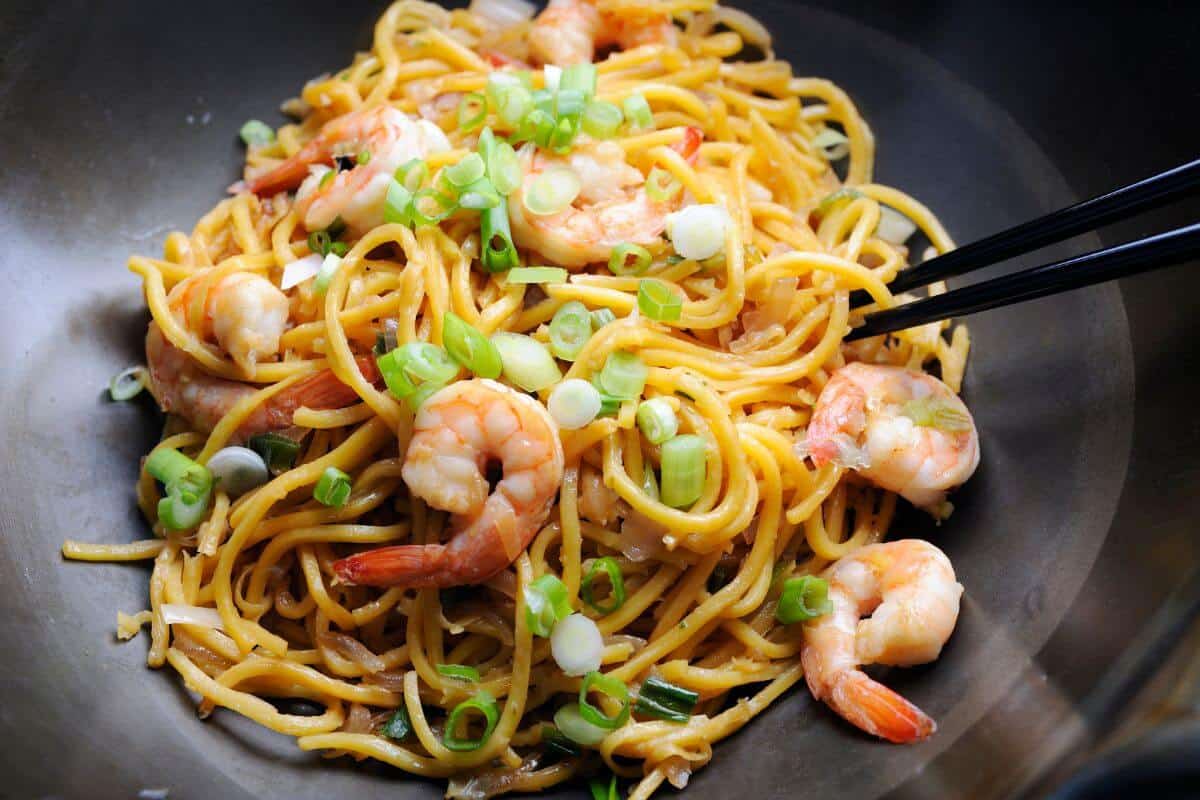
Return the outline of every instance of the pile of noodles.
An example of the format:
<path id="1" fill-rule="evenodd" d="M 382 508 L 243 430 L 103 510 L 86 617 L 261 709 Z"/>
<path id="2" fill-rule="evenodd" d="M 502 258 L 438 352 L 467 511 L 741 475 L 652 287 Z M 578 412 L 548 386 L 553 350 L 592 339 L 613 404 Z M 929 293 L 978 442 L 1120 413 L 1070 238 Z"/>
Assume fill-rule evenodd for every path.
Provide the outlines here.
<path id="1" fill-rule="evenodd" d="M 218 491 L 200 528 L 183 534 L 165 530 L 155 516 L 159 489 L 144 471 L 136 492 L 155 539 L 111 546 L 68 542 L 63 551 L 73 559 L 153 561 L 148 610 L 119 618 L 122 638 L 149 622 L 151 667 L 169 663 L 200 697 L 203 716 L 220 705 L 295 738 L 302 749 L 378 760 L 418 775 L 450 780 L 451 797 L 485 797 L 509 791 L 535 791 L 606 767 L 624 779 L 634 779 L 631 798 L 648 798 L 664 780 L 678 786 L 713 757 L 713 747 L 801 681 L 800 626 L 782 626 L 774 615 L 780 578 L 810 573 L 887 534 L 897 498 L 833 464 L 815 470 L 799 445 L 818 393 L 832 371 L 850 359 L 936 370 L 956 392 L 968 350 L 967 331 L 940 323 L 850 345 L 841 340 L 861 311 L 851 311 L 847 294 L 865 288 L 880 307 L 894 304 L 885 283 L 909 262 L 908 248 L 887 236 L 897 211 L 942 253 L 954 245 L 930 210 L 896 189 L 872 182 L 874 137 L 845 93 L 826 79 L 796 77 L 773 56 L 760 24 L 704 0 L 667 0 L 656 5 L 680 26 L 678 47 L 654 45 L 609 55 L 599 62 L 598 98 L 616 101 L 640 92 L 654 111 L 655 129 L 617 139 L 637 168 L 668 170 L 696 202 L 723 204 L 733 220 L 718 264 L 656 257 L 651 273 L 687 298 L 680 321 L 655 323 L 637 313 L 637 278 L 615 276 L 599 265 L 542 288 L 512 284 L 478 269 L 478 216 L 424 227 L 382 224 L 354 243 L 322 298 L 311 293 L 311 282 L 290 289 L 291 321 L 278 361 L 259 363 L 250 381 L 259 389 L 206 436 L 171 418 L 158 448 L 177 448 L 201 462 L 223 447 L 254 408 L 295 381 L 330 367 L 361 399 L 343 410 L 298 410 L 293 423 L 307 432 L 297 465 L 235 501 Z M 413 416 L 408 407 L 364 378 L 353 356 L 367 353 L 389 319 L 400 342 L 441 341 L 441 320 L 450 309 L 484 333 L 525 332 L 545 341 L 547 321 L 565 301 L 611 309 L 618 319 L 596 332 L 566 375 L 588 379 L 611 352 L 633 350 L 648 366 L 646 397 L 665 396 L 676 406 L 682 429 L 707 441 L 707 481 L 701 499 L 685 511 L 661 504 L 641 488 L 659 451 L 640 436 L 627 401 L 616 415 L 562 433 L 566 470 L 552 514 L 525 553 L 484 586 L 439 590 L 378 589 L 335 583 L 331 565 L 336 558 L 377 545 L 445 541 L 447 517 L 408 495 L 400 473 Z M 488 3 L 481 14 L 400 0 L 377 21 L 371 52 L 359 52 L 347 69 L 309 82 L 284 110 L 298 117 L 272 144 L 251 150 L 246 174 L 253 176 L 297 151 L 327 120 L 366 105 L 388 103 L 445 128 L 454 150 L 430 158 L 430 169 L 456 162 L 475 139 L 455 128 L 454 98 L 484 88 L 492 63 L 482 53 L 528 58 L 520 4 Z M 550 656 L 547 640 L 531 636 L 520 590 L 543 572 L 561 576 L 577 607 L 595 618 L 604 637 L 603 670 L 634 688 L 651 674 L 701 694 L 688 723 L 633 718 L 594 749 L 570 758 L 551 758 L 541 732 L 559 705 L 576 697 L 581 679 L 565 676 Z M 168 236 L 163 258 L 133 257 L 150 310 L 166 337 L 207 371 L 244 380 L 227 357 L 168 312 L 167 292 L 186 277 L 205 271 L 252 271 L 278 284 L 285 265 L 307 255 L 306 234 L 287 194 L 223 199 L 191 232 Z M 501 719 L 485 745 L 470 753 L 444 747 L 441 731 L 447 710 L 484 688 L 500 702 Z M 598 556 L 615 556 L 624 575 L 627 600 L 606 616 L 579 607 L 580 578 Z M 354 477 L 351 499 L 340 509 L 312 501 L 312 485 L 329 465 Z M 400 742 L 379 734 L 379 726 L 397 707 L 406 706 L 414 733 Z M 669 147 L 694 125 L 705 135 L 694 166 Z M 477 687 L 439 674 L 436 664 L 471 665 L 482 675 Z M 825 129 L 848 139 L 844 155 L 813 143 Z M 639 7 L 627 0 L 600 3 L 614 13 Z M 748 43 L 766 56 L 739 60 Z M 278 699 L 308 700 L 309 713 Z M 511 12 L 517 21 L 501 27 L 492 20 Z M 817 208 L 843 186 L 841 201 Z"/>

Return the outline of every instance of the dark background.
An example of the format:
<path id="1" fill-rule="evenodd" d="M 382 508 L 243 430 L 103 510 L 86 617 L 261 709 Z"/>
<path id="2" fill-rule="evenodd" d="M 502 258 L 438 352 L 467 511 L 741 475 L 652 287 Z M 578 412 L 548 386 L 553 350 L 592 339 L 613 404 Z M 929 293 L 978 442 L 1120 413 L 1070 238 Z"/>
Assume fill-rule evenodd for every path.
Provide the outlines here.
<path id="1" fill-rule="evenodd" d="M 347 63 L 352 48 L 365 48 L 382 2 L 219 2 L 199 4 L 7 3 L 0 10 L 0 429 L 7 482 L 0 489 L 0 534 L 25 546 L 41 525 L 41 543 L 0 551 L 0 598 L 8 615 L 0 625 L 0 747 L 1 797 L 127 797 L 135 764 L 154 763 L 158 774 L 179 776 L 171 798 L 215 796 L 237 784 L 270 795 L 272 759 L 324 776 L 364 771 L 341 761 L 297 767 L 295 747 L 260 743 L 226 713 L 203 727 L 185 712 L 187 697 L 139 665 L 144 640 L 128 645 L 113 659 L 108 632 L 76 633 L 81 600 L 56 600 L 95 579 L 103 624 L 112 626 L 109 596 L 143 596 L 145 573 L 136 567 L 59 567 L 51 554 L 59 538 L 128 539 L 139 531 L 122 465 L 132 464 L 156 434 L 145 406 L 98 410 L 97 395 L 108 375 L 137 355 L 142 319 L 134 279 L 118 267 L 125 252 L 156 252 L 169 229 L 188 228 L 237 174 L 241 154 L 234 133 L 252 115 L 279 124 L 273 108 L 312 75 Z M 928 199 L 962 242 L 1073 198 L 1083 198 L 1198 156 L 1200 12 L 1190 3 L 907 3 L 846 1 L 754 4 L 799 74 L 822 74 L 844 84 L 877 128 L 881 178 Z M 1040 305 L 1042 316 L 979 316 L 982 359 L 968 375 L 968 390 L 996 386 L 986 362 L 1003 346 L 995 320 L 1042 320 L 1040 334 L 1124 337 L 1124 322 L 1107 314 L 1108 300 L 1125 306 L 1133 367 L 1124 419 L 1112 422 L 1116 512 L 1099 556 L 1061 623 L 1017 675 L 926 673 L 915 699 L 936 698 L 938 680 L 1003 682 L 1006 700 L 889 788 L 897 797 L 1039 795 L 1130 714 L 1135 693 L 1155 674 L 1200 603 L 1197 475 L 1200 303 L 1194 263 L 1121 282 L 1120 293 Z M 1021 129 L 1065 181 L 1025 179 L 1033 198 L 1010 202 L 1001 166 L 971 157 L 981 146 L 963 139 L 932 98 L 971 98 L 971 89 L 1012 119 L 997 122 L 996 137 Z M 755 788 L 788 786 L 786 764 L 739 765 L 763 736 L 749 733 L 723 746 L 688 796 L 731 796 L 739 778 Z M 963 504 L 964 525 L 982 517 L 985 491 L 1009 501 L 1001 481 L 1018 482 L 1023 450 L 1035 471 L 1044 468 L 1036 441 L 996 425 L 987 444 L 1011 458 L 988 465 Z M 1113 243 L 1196 220 L 1200 206 L 1194 200 L 1100 232 L 1100 242 Z M 853 50 L 863 42 L 903 43 L 905 56 L 889 63 L 925 62 L 901 92 L 883 92 L 898 78 L 875 70 L 875 55 Z M 1042 479 L 1043 491 L 1018 495 L 1007 512 L 1013 525 L 1023 525 L 1032 504 L 1044 519 L 1072 489 Z M 795 19 L 842 31 L 822 10 L 868 30 L 858 39 L 813 41 L 811 28 L 787 26 Z M 132 729 L 142 725 L 204 728 L 148 751 Z M 96 689 L 146 685 L 146 704 L 108 708 Z M 1025 593 L 1020 564 L 1006 564 L 994 583 L 1038 606 L 1041 595 Z M 1064 374 L 1057 391 L 1092 399 L 1091 376 Z M 821 718 L 845 753 L 850 763 L 863 744 Z M 199 790 L 213 755 L 227 759 L 228 773 Z M 818 765 L 837 775 L 884 767 L 879 762 Z M 1039 585 L 1054 595 L 1053 565 L 1030 562 L 1027 569 L 1048 575 Z M 939 69 L 958 81 L 939 94 L 916 78 L 939 80 Z M 1043 165 L 1013 139 L 1016 168 Z M 1113 384 L 1126 385 L 1125 354 L 1113 352 Z M 1037 405 L 1040 398 L 1013 384 L 1011 403 Z M 52 518 L 29 512 L 33 501 L 66 507 Z M 756 724 L 787 752 L 775 733 L 778 713 Z M 806 788 L 855 794 L 849 780 Z M 210 762 L 180 745 L 191 735 Z M 970 641 L 970 611 L 955 641 Z M 1097 245 L 1094 237 L 1055 253 Z M 1075 510 L 1059 508 L 1065 531 Z M 989 534 L 1018 536 L 997 526 Z"/>

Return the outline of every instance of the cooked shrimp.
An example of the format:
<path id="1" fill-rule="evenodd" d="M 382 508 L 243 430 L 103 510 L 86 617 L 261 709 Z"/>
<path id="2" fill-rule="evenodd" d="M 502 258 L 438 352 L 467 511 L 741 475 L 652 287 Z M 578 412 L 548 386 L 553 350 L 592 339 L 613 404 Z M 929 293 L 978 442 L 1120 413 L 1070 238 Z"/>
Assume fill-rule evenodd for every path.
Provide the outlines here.
<path id="1" fill-rule="evenodd" d="M 936 729 L 936 723 L 908 700 L 867 676 L 859 667 L 868 664 L 908 666 L 935 661 L 955 627 L 963 588 L 956 580 L 951 563 L 940 549 L 922 540 L 901 540 L 866 546 L 833 564 L 822 574 L 828 583 L 832 611 L 805 625 L 801 658 L 810 692 L 844 718 L 864 731 L 897 743 L 910 743 L 929 737 Z"/>
<path id="2" fill-rule="evenodd" d="M 898 367 L 853 363 L 835 371 L 818 398 L 807 433 L 806 448 L 817 465 L 833 461 L 852 468 L 882 488 L 891 490 L 936 516 L 944 516 L 945 492 L 965 482 L 978 466 L 980 455 L 978 437 L 972 417 L 960 398 L 942 382 L 930 375 Z"/>
<path id="3" fill-rule="evenodd" d="M 298 187 L 296 207 L 308 231 L 325 229 L 339 217 L 352 231 L 361 234 L 383 223 L 384 202 L 388 186 L 396 169 L 410 160 L 449 150 L 451 145 L 442 130 L 428 120 L 415 120 L 391 106 L 376 106 L 342 115 L 325 124 L 318 135 L 292 156 L 272 170 L 248 182 L 247 189 L 260 196 Z M 355 166 L 335 173 L 328 167 L 339 155 L 355 159 Z"/>
<path id="4" fill-rule="evenodd" d="M 401 473 L 411 493 L 436 508 L 452 512 L 452 536 L 449 543 L 393 546 L 364 552 L 336 562 L 333 568 L 341 580 L 356 584 L 428 588 L 480 583 L 495 575 L 514 561 L 545 522 L 563 479 L 564 459 L 558 427 L 544 407 L 534 399 L 489 379 L 459 381 L 433 394 L 420 408 Z M 489 495 L 488 466 L 498 463 L 503 475 Z"/>
<path id="5" fill-rule="evenodd" d="M 149 389 L 164 412 L 177 414 L 189 422 L 194 430 L 207 433 L 240 401 L 259 389 L 255 385 L 213 376 L 206 372 L 184 352 L 167 341 L 156 324 L 151 322 L 146 339 L 146 352 L 151 381 Z M 300 381 L 274 395 L 256 409 L 233 435 L 237 441 L 243 441 L 258 433 L 285 430 L 293 425 L 292 417 L 297 408 L 330 409 L 345 407 L 357 401 L 358 397 L 352 388 L 340 382 L 332 371 L 328 369 Z M 373 358 L 364 356 L 357 359 L 358 368 L 369 381 L 378 382 L 380 377 Z"/>
<path id="6" fill-rule="evenodd" d="M 626 6 L 620 13 L 600 11 L 593 0 L 552 0 L 536 18 L 528 36 L 531 53 L 542 64 L 567 65 L 594 61 L 596 48 L 614 44 L 622 50 L 630 49 L 641 45 L 661 43 L 672 47 L 678 42 L 678 31 L 667 14 L 649 7 Z"/>
<path id="7" fill-rule="evenodd" d="M 176 285 L 168 299 L 169 306 L 177 317 L 203 339 L 215 339 L 218 344 L 245 373 L 250 374 L 260 359 L 274 357 L 278 352 L 280 337 L 284 331 L 289 313 L 288 297 L 266 278 L 253 273 L 235 272 L 213 279 L 205 271 L 188 278 Z"/>
<path id="8" fill-rule="evenodd" d="M 510 196 L 509 209 L 514 240 L 522 247 L 538 251 L 552 263 L 566 267 L 581 267 L 589 263 L 606 262 L 615 246 L 625 241 L 646 246 L 655 243 L 666 228 L 666 216 L 678 206 L 678 199 L 659 201 L 651 200 L 645 190 L 645 175 L 625 161 L 624 150 L 613 141 L 578 143 L 567 156 L 556 156 L 529 146 L 522 148 L 519 158 L 524 175 L 522 185 Z M 534 180 L 551 167 L 568 168 L 580 179 L 581 189 L 573 204 L 557 214 L 535 215 L 524 205 L 524 197 Z M 700 137 L 689 129 L 684 141 L 697 145 Z"/>

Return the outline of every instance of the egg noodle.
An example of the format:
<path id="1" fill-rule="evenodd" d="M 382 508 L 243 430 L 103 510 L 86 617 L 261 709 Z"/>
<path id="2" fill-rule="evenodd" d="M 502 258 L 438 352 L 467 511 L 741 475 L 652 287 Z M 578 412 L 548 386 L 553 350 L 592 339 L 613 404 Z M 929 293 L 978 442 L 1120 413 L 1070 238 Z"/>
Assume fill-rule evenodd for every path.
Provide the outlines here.
<path id="1" fill-rule="evenodd" d="M 153 560 L 148 611 L 119 618 L 123 639 L 150 624 L 149 666 L 171 665 L 201 698 L 200 715 L 227 707 L 326 755 L 376 759 L 417 775 L 450 780 L 450 796 L 475 797 L 540 789 L 605 770 L 632 781 L 630 797 L 647 798 L 666 780 L 678 787 L 713 757 L 712 745 L 740 728 L 801 680 L 800 630 L 775 619 L 781 578 L 812 573 L 887 533 L 897 498 L 831 464 L 814 470 L 801 445 L 815 399 L 831 372 L 851 359 L 934 370 L 957 393 L 969 347 L 966 328 L 940 323 L 848 345 L 842 339 L 863 311 L 849 307 L 849 292 L 864 288 L 880 308 L 896 304 L 885 284 L 909 263 L 909 250 L 887 231 L 897 218 L 911 220 L 939 253 L 954 246 L 934 215 L 906 193 L 873 182 L 874 137 L 846 93 L 825 79 L 794 77 L 753 19 L 705 0 L 666 0 L 652 6 L 676 21 L 678 41 L 614 51 L 598 61 L 597 98 L 617 103 L 640 93 L 653 111 L 653 127 L 616 135 L 630 165 L 669 172 L 691 202 L 721 204 L 729 214 L 723 256 L 701 262 L 678 258 L 663 239 L 645 276 L 613 275 L 603 264 L 575 271 L 563 282 L 525 286 L 479 269 L 479 215 L 463 212 L 429 225 L 382 224 L 353 240 L 322 296 L 309 280 L 287 291 L 291 309 L 278 360 L 259 362 L 248 375 L 168 307 L 171 289 L 190 276 L 252 272 L 279 286 L 284 267 L 310 254 L 306 229 L 289 193 L 262 198 L 245 191 L 222 201 L 187 234 L 170 233 L 163 258 L 131 258 L 155 322 L 165 338 L 208 373 L 254 386 L 207 434 L 172 416 L 157 449 L 177 449 L 204 465 L 272 395 L 328 368 L 359 397 L 345 408 L 295 411 L 303 442 L 296 465 L 236 499 L 217 488 L 205 519 L 193 530 L 169 531 L 156 516 L 161 488 L 143 469 L 136 496 L 156 538 L 116 546 L 67 542 L 66 557 L 94 561 Z M 569 300 L 616 316 L 592 335 L 564 376 L 591 379 L 615 351 L 634 352 L 647 367 L 644 398 L 665 397 L 684 431 L 704 438 L 707 475 L 700 498 L 687 508 L 670 508 L 647 485 L 661 457 L 635 424 L 636 399 L 576 430 L 562 430 L 565 476 L 548 520 L 508 569 L 478 586 L 441 590 L 360 587 L 336 581 L 333 561 L 384 544 L 444 541 L 449 517 L 409 495 L 400 474 L 414 419 L 410 407 L 364 375 L 355 359 L 369 353 L 386 321 L 396 321 L 396 341 L 442 344 L 444 312 L 452 311 L 486 336 L 505 330 L 547 341 L 550 318 Z M 284 109 L 300 118 L 248 156 L 247 176 L 262 173 L 296 152 L 331 118 L 382 103 L 439 124 L 453 147 L 426 159 L 433 174 L 473 151 L 479 131 L 464 132 L 439 97 L 484 91 L 498 53 L 513 63 L 527 58 L 528 19 L 498 28 L 480 13 L 400 0 L 377 21 L 372 48 L 335 75 L 312 80 Z M 575 609 L 594 619 L 604 637 L 602 672 L 636 690 L 651 674 L 701 697 L 686 723 L 634 715 L 594 747 L 555 757 L 542 740 L 557 708 L 579 696 L 582 678 L 567 676 L 526 622 L 525 588 L 544 573 L 559 576 Z M 499 719 L 481 746 L 462 752 L 444 744 L 447 713 L 481 691 L 496 699 Z M 581 585 L 599 557 L 613 556 L 623 576 L 625 601 L 606 614 L 581 599 Z M 638 312 L 638 282 L 650 275 L 684 297 L 679 320 L 659 323 Z M 352 476 L 352 493 L 340 508 L 313 501 L 313 486 L 330 465 Z M 693 164 L 673 148 L 691 126 L 704 134 Z M 393 739 L 379 730 L 403 706 L 412 733 Z M 597 0 L 612 15 L 644 13 L 645 2 Z M 446 664 L 474 667 L 478 682 L 444 674 Z M 524 250 L 522 263 L 545 263 Z M 191 609 L 181 622 L 167 611 Z"/>

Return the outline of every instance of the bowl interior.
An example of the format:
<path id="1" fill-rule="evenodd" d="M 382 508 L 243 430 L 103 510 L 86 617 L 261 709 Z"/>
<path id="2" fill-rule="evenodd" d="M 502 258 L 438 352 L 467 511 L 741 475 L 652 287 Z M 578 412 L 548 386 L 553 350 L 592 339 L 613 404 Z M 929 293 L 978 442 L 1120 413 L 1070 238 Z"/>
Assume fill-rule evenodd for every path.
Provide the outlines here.
<path id="1" fill-rule="evenodd" d="M 0 719 L 12 735 L 0 759 L 20 796 L 134 796 L 140 788 L 168 787 L 173 797 L 438 797 L 441 789 L 382 766 L 318 758 L 224 710 L 202 723 L 176 674 L 145 669 L 146 638 L 119 645 L 113 635 L 116 611 L 134 612 L 146 606 L 146 567 L 63 563 L 57 552 L 63 538 L 123 542 L 147 535 L 131 498 L 137 461 L 156 437 L 157 418 L 148 403 L 110 404 L 103 390 L 110 375 L 138 360 L 146 316 L 136 278 L 121 268 L 129 252 L 157 253 L 168 230 L 189 228 L 239 174 L 237 130 L 247 117 L 276 120 L 275 107 L 315 74 L 337 68 L 368 43 L 379 3 L 343 2 L 334 17 L 319 3 L 238 3 L 222 0 L 204 5 L 37 12 L 26 18 L 0 93 L 1 138 L 27 157 L 6 166 L 9 191 L 0 200 L 0 286 L 10 305 L 0 320 L 0 444 L 6 501 L 0 519 L 0 595 L 10 612 L 0 638 L 8 669 L 0 688 Z M 878 797 L 921 770 L 1005 695 L 1064 616 L 1107 534 L 1128 463 L 1133 382 L 1126 318 L 1119 291 L 1112 285 L 976 316 L 965 393 L 981 431 L 984 462 L 941 528 L 916 515 L 905 525 L 947 550 L 967 591 L 960 626 L 939 662 L 926 668 L 888 671 L 883 679 L 936 718 L 942 729 L 929 743 L 909 748 L 886 746 L 859 735 L 796 690 L 723 745 L 691 784 L 689 797 L 788 797 L 797 787 L 857 797 Z M 877 180 L 907 190 L 939 214 L 960 243 L 1066 204 L 1074 199 L 1053 166 L 1004 111 L 912 48 L 845 17 L 783 2 L 740 2 L 778 32 L 777 49 L 799 73 L 830 77 L 859 103 L 878 139 Z"/>

